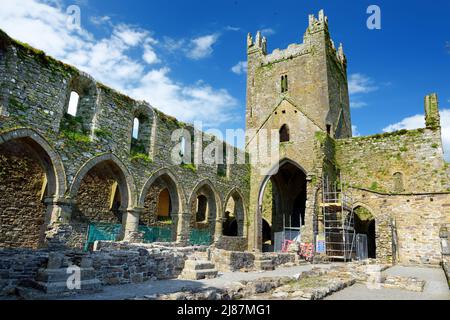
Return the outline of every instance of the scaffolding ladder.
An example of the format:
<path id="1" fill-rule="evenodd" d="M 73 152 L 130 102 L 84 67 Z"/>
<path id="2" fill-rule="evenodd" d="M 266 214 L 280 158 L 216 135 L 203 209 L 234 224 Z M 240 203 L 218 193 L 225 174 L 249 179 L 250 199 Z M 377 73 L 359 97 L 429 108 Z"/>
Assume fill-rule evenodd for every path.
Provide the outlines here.
<path id="1" fill-rule="evenodd" d="M 327 256 L 333 260 L 343 260 L 344 262 L 351 261 L 355 256 L 355 232 L 354 223 L 353 200 L 351 194 L 343 188 L 342 179 L 339 183 L 329 181 L 328 175 L 323 177 L 322 200 L 320 206 L 322 211 L 325 240 L 325 247 Z"/>

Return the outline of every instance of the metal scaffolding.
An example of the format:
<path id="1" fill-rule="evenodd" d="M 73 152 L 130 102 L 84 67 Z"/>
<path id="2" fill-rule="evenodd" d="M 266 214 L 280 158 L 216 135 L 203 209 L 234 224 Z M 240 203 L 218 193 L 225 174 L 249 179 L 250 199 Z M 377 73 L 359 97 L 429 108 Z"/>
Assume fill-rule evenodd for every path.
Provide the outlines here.
<path id="1" fill-rule="evenodd" d="M 353 200 L 351 194 L 343 188 L 342 180 L 339 182 L 330 182 L 328 176 L 324 176 L 323 180 L 322 197 L 322 201 L 320 205 L 322 211 L 325 237 L 326 254 L 330 259 L 347 261 L 351 261 L 355 256 L 355 242 L 356 238 L 354 224 Z"/>

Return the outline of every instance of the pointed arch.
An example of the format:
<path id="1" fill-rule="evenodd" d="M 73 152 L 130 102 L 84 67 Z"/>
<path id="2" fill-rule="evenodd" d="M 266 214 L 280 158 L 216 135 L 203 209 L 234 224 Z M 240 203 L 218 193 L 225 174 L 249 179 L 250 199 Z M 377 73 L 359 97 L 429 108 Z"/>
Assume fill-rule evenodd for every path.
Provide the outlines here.
<path id="1" fill-rule="evenodd" d="M 134 180 L 132 176 L 120 159 L 111 153 L 107 153 L 90 159 L 82 166 L 76 174 L 69 191 L 69 194 L 72 199 L 75 199 L 83 179 L 89 171 L 99 164 L 106 163 L 111 164 L 117 176 L 118 180 L 118 185 L 120 192 L 122 200 L 122 204 L 129 208 L 133 207 L 135 203 L 135 198 L 136 194 Z"/>
<path id="2" fill-rule="evenodd" d="M 245 227 L 247 219 L 247 214 L 246 210 L 245 199 L 242 193 L 239 188 L 235 187 L 226 195 L 223 205 L 223 209 L 222 212 L 225 213 L 227 208 L 227 206 L 230 200 L 233 199 L 235 208 L 236 215 L 235 217 L 237 224 L 237 236 L 244 236 L 246 232 L 245 231 Z"/>
<path id="3" fill-rule="evenodd" d="M 283 231 L 287 227 L 293 230 L 300 230 L 302 222 L 309 219 L 311 221 L 311 215 L 306 215 L 308 185 L 307 180 L 307 173 L 298 163 L 288 158 L 284 158 L 271 168 L 261 180 L 257 200 L 257 204 L 255 216 L 256 226 L 254 229 L 254 241 L 256 249 L 273 250 L 275 243 L 272 237 L 272 246 L 265 246 L 263 242 L 263 208 L 264 194 L 269 181 L 273 182 L 273 190 L 277 190 L 272 199 L 275 210 L 272 211 L 272 234 Z M 295 201 L 299 196 L 302 201 Z"/>
<path id="4" fill-rule="evenodd" d="M 184 211 L 183 205 L 185 201 L 184 193 L 177 179 L 173 173 L 167 168 L 162 168 L 154 173 L 146 182 L 141 191 L 137 203 L 138 207 L 144 207 L 146 197 L 150 188 L 158 179 L 162 179 L 167 185 L 169 192 L 171 200 L 172 206 L 171 214 L 178 214 Z"/>
<path id="5" fill-rule="evenodd" d="M 59 155 L 50 145 L 45 138 L 33 129 L 23 128 L 13 130 L 0 134 L 0 144 L 2 144 L 15 139 L 20 139 L 31 146 L 38 154 L 40 156 L 44 159 L 42 164 L 46 170 L 48 183 L 49 192 L 53 194 L 56 197 L 62 197 L 66 193 L 67 187 L 64 166 Z"/>
<path id="6" fill-rule="evenodd" d="M 280 139 L 280 143 L 287 142 L 291 141 L 290 140 L 290 130 L 288 124 L 283 124 L 280 129 L 279 132 Z"/>

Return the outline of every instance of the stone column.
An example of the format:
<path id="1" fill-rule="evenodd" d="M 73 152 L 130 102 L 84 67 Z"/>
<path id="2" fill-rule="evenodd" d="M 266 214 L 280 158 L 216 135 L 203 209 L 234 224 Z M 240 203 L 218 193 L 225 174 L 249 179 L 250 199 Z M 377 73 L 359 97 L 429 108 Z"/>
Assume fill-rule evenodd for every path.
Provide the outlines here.
<path id="1" fill-rule="evenodd" d="M 316 206 L 315 192 L 315 188 L 312 184 L 311 180 L 308 176 L 307 183 L 307 196 L 305 212 L 305 225 L 303 229 L 302 238 L 302 242 L 307 243 L 314 243 L 314 223 L 316 212 L 315 208 Z"/>
<path id="2" fill-rule="evenodd" d="M 128 208 L 123 214 L 122 225 L 123 223 L 123 240 L 125 241 L 129 241 L 133 240 L 134 243 L 135 234 L 139 231 L 138 230 L 140 214 L 144 212 L 144 208 Z"/>
<path id="3" fill-rule="evenodd" d="M 223 226 L 224 218 L 220 217 L 217 217 L 215 221 L 214 238 L 214 243 L 218 242 L 223 234 Z"/>
<path id="4" fill-rule="evenodd" d="M 46 211 L 47 209 L 46 218 L 46 225 L 51 225 L 55 223 L 69 223 L 71 219 L 72 210 L 74 202 L 71 199 L 55 197 L 49 197 L 44 200 L 44 202 L 46 205 Z"/>
<path id="5" fill-rule="evenodd" d="M 262 226 L 262 206 L 259 206 L 259 209 L 257 206 L 257 211 L 255 215 L 254 216 L 253 226 L 253 230 L 251 230 L 251 236 L 253 240 L 253 251 L 258 253 L 262 252 L 262 240 L 263 242 L 262 231 L 263 227 Z"/>
<path id="6" fill-rule="evenodd" d="M 189 239 L 190 226 L 191 214 L 189 213 L 180 213 L 182 214 L 178 214 L 177 231 L 177 243 L 179 243 L 185 245 L 188 243 Z"/>

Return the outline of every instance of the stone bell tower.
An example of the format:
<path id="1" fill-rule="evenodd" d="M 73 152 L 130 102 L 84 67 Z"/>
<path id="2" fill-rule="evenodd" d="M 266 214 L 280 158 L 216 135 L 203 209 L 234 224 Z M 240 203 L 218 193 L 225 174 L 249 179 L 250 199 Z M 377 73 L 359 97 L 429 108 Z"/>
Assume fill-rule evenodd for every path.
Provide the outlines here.
<path id="1" fill-rule="evenodd" d="M 255 37 L 248 33 L 247 42 L 248 65 L 246 118 L 247 138 L 246 145 L 248 153 L 254 146 L 254 142 L 259 139 L 258 133 L 277 130 L 280 134 L 279 163 L 288 165 L 283 170 L 285 178 L 275 178 L 275 172 L 261 172 L 260 164 L 252 164 L 250 200 L 250 212 L 255 215 L 249 231 L 249 249 L 261 249 L 262 228 L 263 219 L 261 214 L 262 196 L 269 176 L 279 184 L 277 194 L 278 212 L 287 215 L 302 208 L 303 223 L 311 236 L 313 232 L 314 205 L 311 201 L 313 197 L 313 188 L 309 186 L 313 177 L 321 176 L 320 167 L 324 156 L 318 154 L 315 148 L 317 134 L 321 132 L 336 138 L 347 138 L 352 136 L 347 75 L 347 63 L 342 44 L 336 47 L 329 34 L 328 20 L 322 9 L 316 17 L 310 14 L 308 26 L 304 34 L 302 43 L 290 44 L 285 50 L 275 49 L 272 53 L 268 53 L 268 40 L 258 32 Z M 272 235 L 282 227 L 283 221 L 289 221 L 289 217 L 274 217 L 271 225 Z M 294 179 L 288 180 L 287 176 L 297 174 L 298 185 L 290 185 Z M 299 198 L 299 192 L 306 193 Z M 295 167 L 302 172 L 296 173 Z"/>

